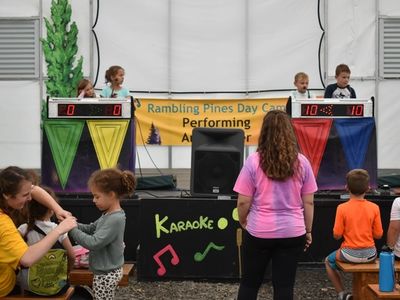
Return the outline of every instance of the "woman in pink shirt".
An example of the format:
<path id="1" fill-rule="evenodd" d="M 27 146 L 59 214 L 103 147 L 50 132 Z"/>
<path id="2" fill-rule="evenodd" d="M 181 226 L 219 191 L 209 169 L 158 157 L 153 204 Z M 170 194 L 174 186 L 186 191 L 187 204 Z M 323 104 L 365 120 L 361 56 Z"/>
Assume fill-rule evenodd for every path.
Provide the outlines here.
<path id="1" fill-rule="evenodd" d="M 267 265 L 272 260 L 272 280 L 274 292 L 274 299 L 293 299 L 293 291 L 298 260 L 303 250 L 310 246 L 312 241 L 313 203 L 314 193 L 317 187 L 310 163 L 298 150 L 297 142 L 290 119 L 284 111 L 274 110 L 267 113 L 264 118 L 259 138 L 257 151 L 249 156 L 238 177 L 234 189 L 238 194 L 237 207 L 241 226 L 245 229 L 243 247 L 243 273 L 238 294 L 238 300 L 245 299 L 257 299 L 258 290 L 262 283 Z"/>

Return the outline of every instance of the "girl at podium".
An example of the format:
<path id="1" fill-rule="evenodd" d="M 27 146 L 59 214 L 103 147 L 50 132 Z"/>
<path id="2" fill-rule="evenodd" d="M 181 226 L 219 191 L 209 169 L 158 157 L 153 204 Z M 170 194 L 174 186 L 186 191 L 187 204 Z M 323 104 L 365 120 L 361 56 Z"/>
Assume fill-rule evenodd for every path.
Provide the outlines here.
<path id="1" fill-rule="evenodd" d="M 94 90 L 94 89 L 93 85 L 91 81 L 87 79 L 82 79 L 79 83 L 77 89 L 77 97 L 80 98 L 97 98 L 97 96 Z"/>
<path id="2" fill-rule="evenodd" d="M 125 72 L 124 70 L 121 66 L 115 65 L 113 66 L 112 66 L 106 71 L 105 76 L 107 86 L 102 89 L 101 93 L 101 97 L 108 98 L 124 98 L 129 97 L 129 90 L 126 88 L 122 86 L 124 80 Z"/>
<path id="3" fill-rule="evenodd" d="M 240 285 L 237 299 L 256 300 L 259 288 L 263 281 L 266 268 L 270 261 L 272 262 L 272 280 L 274 295 L 274 299 L 293 299 L 293 293 L 298 260 L 303 251 L 309 247 L 312 241 L 313 203 L 314 194 L 317 190 L 316 181 L 310 164 L 306 157 L 298 152 L 297 142 L 292 125 L 288 116 L 284 111 L 272 110 L 265 115 L 261 129 L 257 151 L 249 155 L 241 171 L 235 184 L 234 189 L 238 194 L 237 206 L 240 224 L 245 229 L 243 240 L 243 274 Z"/>

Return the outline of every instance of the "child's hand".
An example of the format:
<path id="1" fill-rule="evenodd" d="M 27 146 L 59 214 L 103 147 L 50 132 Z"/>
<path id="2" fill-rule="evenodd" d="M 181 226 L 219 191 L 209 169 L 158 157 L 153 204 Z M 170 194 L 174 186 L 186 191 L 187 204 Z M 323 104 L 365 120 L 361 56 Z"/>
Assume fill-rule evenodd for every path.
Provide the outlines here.
<path id="1" fill-rule="evenodd" d="M 73 215 L 70 212 L 63 209 L 57 212 L 55 212 L 56 215 L 58 220 L 61 221 L 62 221 L 68 217 Z"/>
<path id="2" fill-rule="evenodd" d="M 65 233 L 71 230 L 76 227 L 77 227 L 77 222 L 76 218 L 72 216 L 68 216 L 56 227 L 59 232 L 60 235 Z"/>

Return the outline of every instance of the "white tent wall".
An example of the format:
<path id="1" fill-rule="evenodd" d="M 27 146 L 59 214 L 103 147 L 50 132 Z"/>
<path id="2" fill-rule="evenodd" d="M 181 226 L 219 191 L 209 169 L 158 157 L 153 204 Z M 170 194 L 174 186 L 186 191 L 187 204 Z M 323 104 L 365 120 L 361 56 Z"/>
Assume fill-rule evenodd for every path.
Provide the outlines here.
<path id="1" fill-rule="evenodd" d="M 399 157 L 400 151 L 399 144 L 400 146 L 400 134 L 399 136 L 400 120 L 399 115 L 400 109 L 399 80 L 389 80 L 380 82 L 379 87 L 379 97 L 377 110 L 379 118 L 377 119 L 378 157 L 378 168 L 385 169 L 398 169 L 400 166 L 400 161 Z"/>
<path id="2" fill-rule="evenodd" d="M 39 16 L 40 4 L 40 0 L 1 0 L 0 3 L 1 10 L 0 11 L 0 17 L 24 17 Z"/>
<path id="3" fill-rule="evenodd" d="M 398 79 L 390 80 L 378 80 L 377 103 L 377 111 L 378 115 L 377 120 L 378 144 L 378 168 L 396 169 L 400 167 L 399 152 L 400 154 L 400 134 L 399 136 L 400 120 L 399 116 L 400 108 L 400 90 L 399 88 L 400 80 Z M 400 5 L 399 1 L 393 0 L 387 0 L 385 1 L 378 1 L 378 6 L 379 16 L 395 17 L 400 18 Z"/>
<path id="4" fill-rule="evenodd" d="M 335 66 L 340 63 L 348 63 L 352 72 L 351 84 L 359 97 L 376 96 L 376 117 L 378 132 L 378 168 L 400 168 L 400 160 L 396 159 L 400 151 L 400 137 L 395 133 L 400 124 L 400 120 L 396 116 L 400 110 L 400 97 L 399 80 L 383 80 L 378 77 L 378 16 L 391 16 L 400 17 L 400 0 L 350 0 L 321 1 L 320 14 L 320 27 L 317 11 L 318 0 L 269 0 L 200 0 L 196 1 L 176 0 L 134 0 L 100 1 L 98 21 L 94 29 L 99 40 L 99 51 L 92 49 L 91 25 L 95 20 L 97 0 L 70 0 L 73 11 L 72 20 L 76 21 L 79 31 L 78 42 L 79 54 L 84 56 L 83 74 L 96 80 L 96 88 L 103 88 L 105 70 L 111 65 L 119 64 L 125 68 L 126 74 L 124 85 L 130 89 L 135 97 L 174 98 L 212 98 L 285 97 L 293 87 L 293 75 L 299 71 L 304 71 L 310 75 L 310 88 L 317 89 L 322 93 L 323 85 L 320 79 L 319 64 L 321 64 L 322 78 L 326 84 L 334 82 Z M 0 154 L 2 158 L 0 168 L 12 164 L 33 168 L 40 168 L 40 100 L 46 94 L 42 77 L 29 81 L 0 80 Z M 191 147 L 139 146 L 137 167 L 150 168 L 190 168 Z M 0 18 L 49 16 L 51 0 L 0 0 Z M 236 94 L 189 94 L 181 95 L 173 92 L 209 92 L 214 91 L 244 91 Z M 325 35 L 319 62 L 318 51 L 320 39 L 325 30 Z M 270 90 L 259 94 L 245 94 L 245 91 Z M 42 76 L 46 75 L 46 65 L 42 62 Z M 255 147 L 247 147 L 246 153 L 254 151 Z M 147 91 L 166 91 L 159 94 Z M 45 35 L 44 24 L 41 32 Z"/>
<path id="5" fill-rule="evenodd" d="M 40 87 L 38 81 L 0 81 L 0 90 L 1 94 L 0 103 L 0 155 L 1 159 L 0 168 L 10 165 L 16 165 L 29 168 L 40 168 L 40 101 Z"/>
<path id="6" fill-rule="evenodd" d="M 313 0 L 298 1 L 294 0 L 278 1 L 250 0 L 203 0 L 199 1 L 173 0 L 169 1 L 161 0 L 144 1 L 140 0 L 100 2 L 98 23 L 94 29 L 98 37 L 100 61 L 98 88 L 102 87 L 105 70 L 111 65 L 118 64 L 126 69 L 125 86 L 134 91 L 200 92 L 221 91 L 232 91 L 289 89 L 293 87 L 293 75 L 300 70 L 307 72 L 311 80 L 311 88 L 322 88 L 318 71 L 318 46 L 322 31 L 318 24 L 317 1 Z M 110 18 L 110 11 L 118 11 L 118 18 Z M 300 27 L 298 15 L 309 16 L 302 19 Z"/>
<path id="7" fill-rule="evenodd" d="M 346 63 L 351 69 L 351 85 L 357 79 L 375 76 L 376 42 L 376 15 L 375 0 L 360 1 L 356 0 L 349 1 L 347 0 L 339 0 L 337 1 L 326 1 L 328 15 L 326 27 L 327 41 L 326 47 L 328 62 L 326 71 L 329 78 L 334 80 L 335 70 L 336 66 L 341 63 Z"/>

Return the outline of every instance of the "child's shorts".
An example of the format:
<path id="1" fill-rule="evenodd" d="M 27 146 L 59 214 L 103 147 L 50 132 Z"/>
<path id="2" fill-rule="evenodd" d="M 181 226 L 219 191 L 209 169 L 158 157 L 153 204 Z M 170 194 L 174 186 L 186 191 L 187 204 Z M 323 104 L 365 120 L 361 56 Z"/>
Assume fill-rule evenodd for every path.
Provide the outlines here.
<path id="1" fill-rule="evenodd" d="M 353 249 L 347 248 L 342 248 L 338 250 L 333 251 L 332 253 L 328 255 L 327 259 L 331 267 L 332 268 L 337 270 L 338 268 L 336 264 L 336 259 L 337 251 L 339 251 L 339 260 L 344 262 L 359 263 L 367 263 L 372 261 L 376 259 L 377 255 L 376 248 L 374 247 L 370 247 L 372 248 Z"/>

